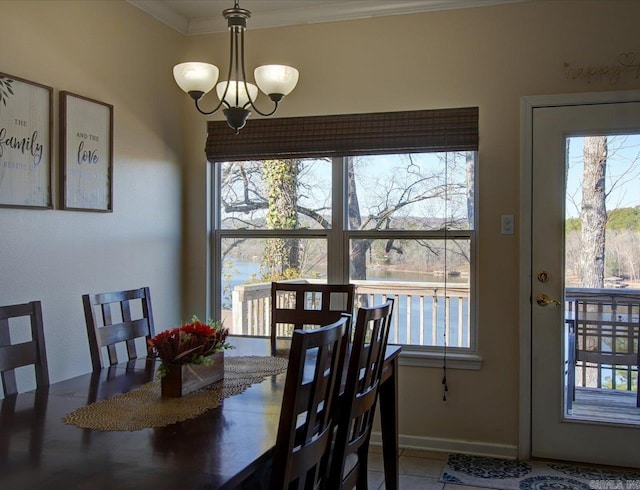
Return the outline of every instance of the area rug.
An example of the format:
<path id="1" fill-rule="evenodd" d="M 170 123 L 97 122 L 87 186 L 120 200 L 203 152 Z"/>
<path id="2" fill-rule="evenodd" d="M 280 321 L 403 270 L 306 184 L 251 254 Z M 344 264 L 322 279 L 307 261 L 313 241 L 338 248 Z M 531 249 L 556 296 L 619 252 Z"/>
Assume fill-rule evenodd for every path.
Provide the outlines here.
<path id="1" fill-rule="evenodd" d="M 625 490 L 640 489 L 640 471 L 609 470 L 596 467 L 572 465 L 555 462 L 533 461 L 523 461 L 458 454 L 452 454 L 445 465 L 440 480 L 440 482 L 508 490 L 516 489 L 521 490 Z"/>

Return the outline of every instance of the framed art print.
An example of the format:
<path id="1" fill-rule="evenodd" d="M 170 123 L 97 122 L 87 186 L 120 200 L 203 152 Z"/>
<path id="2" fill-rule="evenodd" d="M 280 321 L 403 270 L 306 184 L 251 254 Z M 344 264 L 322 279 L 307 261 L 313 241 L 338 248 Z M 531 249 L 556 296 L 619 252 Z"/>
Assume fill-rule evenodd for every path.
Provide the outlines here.
<path id="1" fill-rule="evenodd" d="M 47 86 L 6 74 L 0 72 L 0 207 L 52 208 L 51 180 L 52 176 L 52 88 Z"/>
<path id="2" fill-rule="evenodd" d="M 114 106 L 65 91 L 60 91 L 60 137 L 61 141 L 60 149 L 62 172 L 61 186 L 62 208 L 70 210 L 113 212 L 113 107 Z"/>

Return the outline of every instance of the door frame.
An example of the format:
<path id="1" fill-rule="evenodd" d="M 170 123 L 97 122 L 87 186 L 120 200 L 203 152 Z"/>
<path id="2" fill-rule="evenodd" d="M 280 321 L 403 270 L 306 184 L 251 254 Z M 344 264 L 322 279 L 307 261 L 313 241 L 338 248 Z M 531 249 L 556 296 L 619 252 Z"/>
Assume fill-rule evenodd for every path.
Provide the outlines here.
<path id="1" fill-rule="evenodd" d="M 521 101 L 520 184 L 520 211 L 519 254 L 520 258 L 519 303 L 519 350 L 520 354 L 519 371 L 519 403 L 518 458 L 524 460 L 530 459 L 531 453 L 532 409 L 531 405 L 532 373 L 532 343 L 531 339 L 532 329 L 532 273 L 531 269 L 532 237 L 532 169 L 533 112 L 535 108 L 604 104 L 640 100 L 640 90 L 617 91 L 537 96 L 524 96 Z"/>

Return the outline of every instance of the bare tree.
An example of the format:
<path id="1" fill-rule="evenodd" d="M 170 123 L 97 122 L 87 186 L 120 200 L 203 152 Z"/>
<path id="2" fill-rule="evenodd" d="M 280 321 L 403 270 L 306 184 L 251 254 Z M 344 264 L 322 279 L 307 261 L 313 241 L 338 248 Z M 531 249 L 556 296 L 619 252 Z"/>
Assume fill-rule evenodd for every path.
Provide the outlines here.
<path id="1" fill-rule="evenodd" d="M 581 251 L 579 265 L 579 282 L 581 287 L 602 288 L 604 284 L 605 256 L 605 229 L 607 220 L 605 178 L 607 158 L 607 136 L 602 136 L 584 137 L 584 147 L 583 151 L 584 161 L 582 192 L 582 204 L 580 216 L 582 229 L 581 242 Z"/>
<path id="2" fill-rule="evenodd" d="M 267 228 L 281 230 L 289 230 L 298 228 L 299 223 L 297 210 L 298 202 L 298 184 L 299 160 L 266 160 L 263 165 L 262 172 L 268 204 L 268 210 L 266 216 Z M 261 274 L 264 279 L 275 280 L 300 276 L 299 238 L 275 238 L 266 240 L 266 247 L 261 266 Z"/>
<path id="3" fill-rule="evenodd" d="M 391 173 L 385 172 L 383 178 L 372 162 L 355 157 L 346 159 L 347 185 L 346 209 L 349 230 L 382 230 L 429 226 L 438 229 L 448 226 L 459 229 L 468 227 L 473 218 L 472 212 L 473 190 L 468 194 L 465 172 L 473 172 L 473 166 L 463 154 L 449 158 L 442 156 L 442 164 L 429 169 L 420 165 L 415 155 L 407 154 L 389 161 L 398 166 Z M 235 226 L 259 226 L 260 216 L 265 216 L 264 221 L 268 229 L 293 229 L 307 226 L 311 221 L 326 229 L 332 226 L 325 214 L 328 204 L 319 203 L 316 210 L 302 204 L 301 194 L 312 192 L 313 180 L 304 182 L 300 178 L 314 162 L 302 160 L 274 160 L 261 162 L 240 162 L 227 165 L 223 174 L 223 208 L 229 215 Z M 263 275 L 278 276 L 294 270 L 303 273 L 293 248 L 300 248 L 300 244 L 280 239 L 269 240 L 268 250 L 269 254 L 262 266 Z M 367 279 L 367 259 L 375 239 L 352 240 L 350 278 Z M 404 244 L 396 240 L 388 240 L 381 249 L 382 255 L 394 253 L 402 256 Z M 466 165 L 456 169 L 459 183 L 452 183 L 446 170 L 456 165 Z M 366 189 L 367 204 L 360 201 L 359 186 Z M 417 214 L 413 213 L 412 206 L 424 206 Z M 445 201 L 450 208 L 444 214 L 441 208 Z M 427 224 L 421 216 L 434 216 Z"/>
<path id="4" fill-rule="evenodd" d="M 357 192 L 357 185 L 355 175 L 354 163 L 355 159 L 349 158 L 347 164 L 347 216 L 349 229 L 360 229 L 362 225 L 362 220 Z M 366 279 L 366 253 L 371 244 L 371 240 L 353 240 L 351 247 L 351 264 L 350 277 L 357 279 Z"/>
<path id="5" fill-rule="evenodd" d="M 474 203 L 475 199 L 475 152 L 466 152 L 465 156 L 466 162 L 466 177 L 467 199 L 467 214 L 468 224 L 471 229 L 474 226 L 475 218 L 475 207 Z"/>
<path id="6" fill-rule="evenodd" d="M 640 269 L 640 235 L 636 226 L 637 202 L 637 183 L 640 176 L 640 146 L 637 138 L 629 135 L 607 135 L 606 140 L 606 160 L 605 183 L 600 193 L 604 192 L 606 212 L 606 242 L 604 248 L 604 277 L 611 275 L 621 276 L 625 279 L 637 280 Z M 585 213 L 581 212 L 583 208 L 582 198 L 585 174 L 593 180 L 593 172 L 584 172 L 585 160 L 584 150 L 573 155 L 570 148 L 576 138 L 568 138 L 566 147 L 567 181 L 566 209 L 567 225 L 565 242 L 566 258 L 566 271 L 568 284 L 575 286 L 582 286 L 579 272 L 587 265 L 582 261 L 585 250 L 582 241 L 582 223 L 593 207 L 593 203 L 585 203 Z M 581 215 L 577 220 L 569 216 Z M 586 187 L 593 187 L 593 182 Z M 589 217 L 591 225 L 594 221 Z M 587 264 L 594 262 L 587 260 Z"/>

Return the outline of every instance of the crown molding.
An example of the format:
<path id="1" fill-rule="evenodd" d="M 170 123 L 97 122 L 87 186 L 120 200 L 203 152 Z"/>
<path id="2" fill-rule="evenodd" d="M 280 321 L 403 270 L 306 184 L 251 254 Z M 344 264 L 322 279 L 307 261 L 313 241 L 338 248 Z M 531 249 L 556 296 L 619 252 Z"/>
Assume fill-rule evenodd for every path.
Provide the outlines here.
<path id="1" fill-rule="evenodd" d="M 296 25 L 362 19 L 381 16 L 396 15 L 433 11 L 480 7 L 499 4 L 520 2 L 532 0 L 399 0 L 315 1 L 300 1 L 292 2 L 274 1 L 270 2 L 245 0 L 241 5 L 254 13 L 249 21 L 250 28 L 269 28 Z M 189 15 L 189 7 L 196 3 L 187 1 L 127 0 L 131 4 L 185 35 L 194 35 L 227 32 L 227 23 L 221 14 L 223 9 L 231 6 L 230 0 L 227 7 L 219 8 L 225 2 L 197 2 L 196 14 Z"/>
<path id="2" fill-rule="evenodd" d="M 165 3 L 152 0 L 126 0 L 131 4 L 155 18 L 157 20 L 173 28 L 179 32 L 186 35 L 188 34 L 189 20 L 186 16 L 176 11 Z"/>

